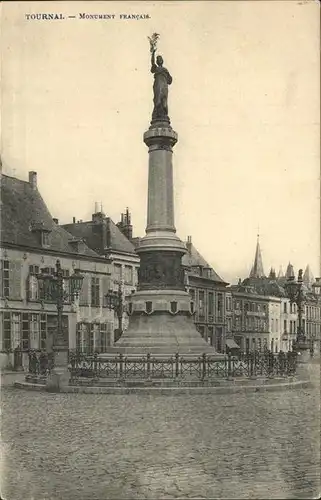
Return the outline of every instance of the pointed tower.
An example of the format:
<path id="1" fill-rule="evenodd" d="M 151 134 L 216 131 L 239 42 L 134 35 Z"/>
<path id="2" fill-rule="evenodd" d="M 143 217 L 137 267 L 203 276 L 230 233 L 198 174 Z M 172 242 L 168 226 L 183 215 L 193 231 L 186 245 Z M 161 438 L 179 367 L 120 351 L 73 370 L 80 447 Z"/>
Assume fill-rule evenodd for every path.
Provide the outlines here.
<path id="1" fill-rule="evenodd" d="M 249 277 L 252 278 L 264 278 L 265 276 L 263 268 L 262 258 L 259 240 L 259 235 L 257 235 L 257 242 L 255 256 L 254 263 Z"/>
<path id="2" fill-rule="evenodd" d="M 286 277 L 284 275 L 284 274 L 282 266 L 280 266 L 277 278 L 279 279 L 282 278 Z"/>
<path id="3" fill-rule="evenodd" d="M 271 267 L 269 275 L 269 279 L 272 280 L 276 280 L 276 273 L 274 268 L 272 267 Z"/>
<path id="4" fill-rule="evenodd" d="M 315 280 L 309 265 L 309 263 L 306 267 L 306 268 L 303 275 L 303 281 L 306 286 L 310 289 L 312 288 L 312 284 L 313 284 Z"/>
<path id="5" fill-rule="evenodd" d="M 285 275 L 286 279 L 293 278 L 295 277 L 294 269 L 292 263 L 291 265 L 290 261 L 287 267 L 286 273 Z"/>

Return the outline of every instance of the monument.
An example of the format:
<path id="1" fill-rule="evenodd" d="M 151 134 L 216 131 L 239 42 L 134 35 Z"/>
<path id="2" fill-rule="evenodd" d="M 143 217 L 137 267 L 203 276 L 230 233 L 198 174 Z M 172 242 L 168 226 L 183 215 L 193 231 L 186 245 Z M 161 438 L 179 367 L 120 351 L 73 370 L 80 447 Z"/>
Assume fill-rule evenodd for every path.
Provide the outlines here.
<path id="1" fill-rule="evenodd" d="M 140 259 L 138 290 L 132 295 L 128 304 L 129 326 L 115 345 L 116 351 L 128 354 L 148 353 L 155 354 L 190 354 L 215 353 L 214 348 L 208 345 L 197 330 L 193 320 L 193 305 L 184 285 L 184 272 L 180 261 L 186 251 L 185 244 L 177 237 L 174 220 L 173 171 L 172 159 L 174 146 L 178 139 L 177 133 L 171 127 L 168 112 L 168 87 L 172 82 L 172 77 L 169 72 L 163 65 L 163 58 L 158 54 L 155 61 L 156 47 L 159 35 L 155 33 L 149 38 L 151 57 L 151 72 L 154 76 L 154 105 L 150 127 L 145 133 L 143 139 L 148 148 L 149 158 L 147 223 L 146 232 L 137 249 Z"/>

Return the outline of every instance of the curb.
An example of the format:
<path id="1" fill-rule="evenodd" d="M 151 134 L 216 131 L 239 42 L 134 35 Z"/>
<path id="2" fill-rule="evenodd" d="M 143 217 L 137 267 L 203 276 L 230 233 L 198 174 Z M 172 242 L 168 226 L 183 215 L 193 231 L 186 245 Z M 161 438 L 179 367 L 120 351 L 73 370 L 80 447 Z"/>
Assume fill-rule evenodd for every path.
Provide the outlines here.
<path id="1" fill-rule="evenodd" d="M 198 387 L 126 387 L 90 386 L 65 386 L 58 392 L 65 393 L 101 394 L 123 395 L 127 394 L 168 395 L 173 395 L 216 394 L 228 394 L 264 392 L 273 392 L 306 388 L 310 387 L 314 384 L 309 380 L 303 380 L 294 382 L 279 384 L 268 384 L 235 386 L 235 385 L 220 387 L 216 386 Z M 37 384 L 25 382 L 15 382 L 13 387 L 20 389 L 48 392 L 46 386 L 42 384 Z"/>

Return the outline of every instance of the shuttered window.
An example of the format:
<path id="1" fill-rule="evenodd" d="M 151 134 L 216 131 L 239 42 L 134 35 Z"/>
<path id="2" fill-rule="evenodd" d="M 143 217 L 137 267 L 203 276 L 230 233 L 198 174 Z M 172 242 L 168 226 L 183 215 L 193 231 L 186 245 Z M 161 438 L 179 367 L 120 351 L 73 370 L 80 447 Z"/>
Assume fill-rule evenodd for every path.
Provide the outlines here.
<path id="1" fill-rule="evenodd" d="M 92 307 L 99 307 L 100 303 L 100 278 L 96 277 L 92 277 L 91 282 L 91 303 Z"/>
<path id="2" fill-rule="evenodd" d="M 20 300 L 21 298 L 21 261 L 10 261 L 9 264 L 9 295 L 10 299 L 16 300 Z"/>
<path id="3" fill-rule="evenodd" d="M 11 348 L 11 320 L 10 313 L 5 312 L 3 315 L 3 349 L 6 350 L 10 350 Z"/>
<path id="4" fill-rule="evenodd" d="M 80 292 L 79 302 L 80 306 L 88 306 L 89 304 L 90 296 L 89 298 L 90 288 L 90 276 L 86 275 L 84 275 L 84 277 L 81 291 Z"/>
<path id="5" fill-rule="evenodd" d="M 4 260 L 3 262 L 2 260 L 2 295 L 5 297 L 9 298 L 10 291 L 10 287 L 9 274 L 10 273 L 9 268 L 9 262 L 8 260 Z"/>

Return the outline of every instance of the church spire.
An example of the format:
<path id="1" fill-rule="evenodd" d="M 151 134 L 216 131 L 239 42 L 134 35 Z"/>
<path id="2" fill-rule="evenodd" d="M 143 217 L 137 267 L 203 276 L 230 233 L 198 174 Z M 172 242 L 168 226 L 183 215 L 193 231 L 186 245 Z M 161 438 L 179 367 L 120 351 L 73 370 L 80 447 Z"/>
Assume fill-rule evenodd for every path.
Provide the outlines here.
<path id="1" fill-rule="evenodd" d="M 250 274 L 250 278 L 260 278 L 265 277 L 263 267 L 262 258 L 259 240 L 259 233 L 257 236 L 257 242 L 255 256 L 254 263 Z"/>

